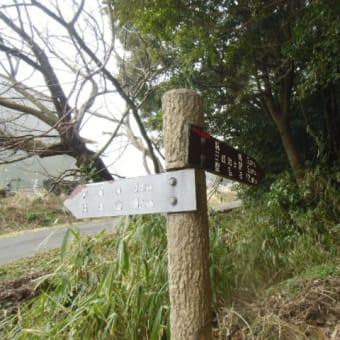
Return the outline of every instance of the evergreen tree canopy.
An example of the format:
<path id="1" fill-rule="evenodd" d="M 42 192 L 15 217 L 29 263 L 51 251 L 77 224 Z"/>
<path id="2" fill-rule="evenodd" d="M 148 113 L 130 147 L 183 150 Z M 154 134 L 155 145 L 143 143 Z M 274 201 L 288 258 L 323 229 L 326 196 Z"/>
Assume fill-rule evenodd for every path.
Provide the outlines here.
<path id="1" fill-rule="evenodd" d="M 315 165 L 321 163 L 331 167 L 339 158 L 340 136 L 340 121 L 338 106 L 340 59 L 339 55 L 340 3 L 329 0 L 322 1 L 292 0 L 271 1 L 219 0 L 166 0 L 134 0 L 130 1 L 114 0 L 113 5 L 115 14 L 120 24 L 120 35 L 125 37 L 124 46 L 130 53 L 130 63 L 139 59 L 141 70 L 147 61 L 138 58 L 141 51 L 155 62 L 163 71 L 158 82 L 149 85 L 153 88 L 153 93 L 144 104 L 144 117 L 153 128 L 159 128 L 160 116 L 158 111 L 161 94 L 168 89 L 178 87 L 190 87 L 201 93 L 206 102 L 206 116 L 210 131 L 225 138 L 233 145 L 254 156 L 261 162 L 268 173 L 277 173 L 290 168 L 297 177 L 306 163 Z"/>

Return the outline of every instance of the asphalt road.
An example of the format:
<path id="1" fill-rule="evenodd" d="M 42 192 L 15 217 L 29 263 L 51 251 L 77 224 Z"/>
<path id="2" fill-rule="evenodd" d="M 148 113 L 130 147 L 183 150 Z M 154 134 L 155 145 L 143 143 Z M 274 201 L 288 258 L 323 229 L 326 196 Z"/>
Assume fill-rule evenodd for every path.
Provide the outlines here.
<path id="1" fill-rule="evenodd" d="M 46 228 L 24 232 L 17 235 L 8 235 L 0 236 L 0 266 L 11 262 L 21 258 L 33 255 L 39 252 L 54 248 L 57 248 L 61 246 L 64 238 L 69 226 L 63 226 Z M 119 220 L 119 218 L 115 218 L 113 219 L 108 219 L 78 223 L 71 225 L 70 226 L 73 230 L 79 231 L 81 235 L 94 236 L 102 230 L 106 230 L 110 232 L 114 231 Z M 211 208 L 217 212 L 226 212 L 233 209 L 238 208 L 243 205 L 241 201 L 236 201 Z"/>
<path id="2" fill-rule="evenodd" d="M 39 252 L 54 248 L 57 248 L 61 246 L 64 238 L 69 226 L 61 226 L 57 227 L 53 227 L 29 231 L 15 235 L 5 235 L 0 237 L 0 265 L 6 264 L 21 258 L 33 255 Z M 110 220 L 91 221 L 70 225 L 71 228 L 77 231 L 82 235 L 86 235 L 90 236 L 95 235 L 104 229 L 110 232 L 114 231 L 119 220 L 118 218 Z"/>

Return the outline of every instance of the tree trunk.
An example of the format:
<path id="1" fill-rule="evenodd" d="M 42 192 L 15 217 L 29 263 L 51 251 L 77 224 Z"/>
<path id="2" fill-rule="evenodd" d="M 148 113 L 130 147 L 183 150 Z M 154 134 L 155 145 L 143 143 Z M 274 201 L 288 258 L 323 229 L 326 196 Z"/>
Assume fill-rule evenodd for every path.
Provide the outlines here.
<path id="1" fill-rule="evenodd" d="M 69 150 L 68 154 L 76 159 L 76 163 L 79 168 L 87 169 L 88 173 L 82 176 L 89 176 L 91 180 L 95 182 L 113 180 L 113 177 L 108 170 L 102 159 L 96 155 L 94 151 L 88 149 L 85 142 L 81 138 L 77 130 L 73 126 L 65 133 L 61 128 L 59 132 L 62 137 L 63 137 L 64 149 Z"/>
<path id="2" fill-rule="evenodd" d="M 288 160 L 290 166 L 294 173 L 296 179 L 299 183 L 302 175 L 301 171 L 302 167 L 301 160 L 297 150 L 296 144 L 291 133 L 290 124 L 290 99 L 292 91 L 294 70 L 292 65 L 285 78 L 281 82 L 281 89 L 279 92 L 279 100 L 275 99 L 277 96 L 274 97 L 269 79 L 269 75 L 265 83 L 266 89 L 263 93 L 264 104 L 276 125 L 280 133 L 282 143 L 284 147 Z"/>
<path id="3" fill-rule="evenodd" d="M 275 121 L 277 126 L 280 133 L 281 139 L 287 156 L 290 166 L 298 180 L 301 176 L 301 169 L 302 167 L 300 158 L 297 150 L 296 143 L 293 138 L 290 129 L 290 127 L 287 120 L 281 119 L 283 120 L 277 119 Z"/>

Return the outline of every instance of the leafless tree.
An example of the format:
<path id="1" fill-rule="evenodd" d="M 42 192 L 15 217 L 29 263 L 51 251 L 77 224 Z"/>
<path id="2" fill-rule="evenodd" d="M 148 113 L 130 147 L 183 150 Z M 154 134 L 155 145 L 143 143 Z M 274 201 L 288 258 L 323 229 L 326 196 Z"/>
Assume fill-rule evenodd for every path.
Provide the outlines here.
<path id="1" fill-rule="evenodd" d="M 142 151 L 146 159 L 150 159 L 156 173 L 162 170 L 157 151 L 140 115 L 140 107 L 149 94 L 142 85 L 154 81 L 161 70 L 154 69 L 151 64 L 148 72 L 144 72 L 133 85 L 127 83 L 117 65 L 124 65 L 121 46 L 116 36 L 117 26 L 112 7 L 93 0 L 72 0 L 67 2 L 58 0 L 5 0 L 0 6 L 0 162 L 11 162 L 33 155 L 43 157 L 64 154 L 74 157 L 79 167 L 90 167 L 94 169 L 98 179 L 110 180 L 112 176 L 103 161 L 103 156 L 114 139 L 123 135 L 127 136 L 130 143 Z M 113 131 L 108 135 L 105 145 L 98 151 L 91 150 L 87 140 L 82 137 L 83 130 L 90 128 L 96 129 L 94 121 L 99 121 Z M 130 125 L 133 118 L 139 131 L 134 132 Z M 118 101 L 124 105 L 111 103 L 113 98 Z"/>

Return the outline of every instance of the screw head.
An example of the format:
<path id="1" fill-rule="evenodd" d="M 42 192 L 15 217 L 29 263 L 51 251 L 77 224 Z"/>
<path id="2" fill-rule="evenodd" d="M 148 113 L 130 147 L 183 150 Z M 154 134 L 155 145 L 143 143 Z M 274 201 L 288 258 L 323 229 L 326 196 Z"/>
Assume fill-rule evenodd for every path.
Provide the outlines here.
<path id="1" fill-rule="evenodd" d="M 177 204 L 178 201 L 176 197 L 171 197 L 170 200 L 171 205 L 173 205 L 173 206 Z"/>
<path id="2" fill-rule="evenodd" d="M 169 183 L 169 184 L 173 186 L 177 184 L 177 179 L 174 177 L 170 177 L 168 181 Z"/>

